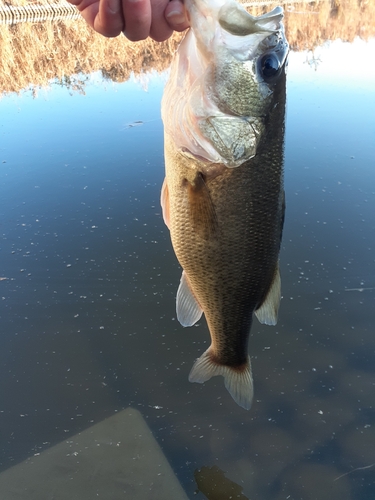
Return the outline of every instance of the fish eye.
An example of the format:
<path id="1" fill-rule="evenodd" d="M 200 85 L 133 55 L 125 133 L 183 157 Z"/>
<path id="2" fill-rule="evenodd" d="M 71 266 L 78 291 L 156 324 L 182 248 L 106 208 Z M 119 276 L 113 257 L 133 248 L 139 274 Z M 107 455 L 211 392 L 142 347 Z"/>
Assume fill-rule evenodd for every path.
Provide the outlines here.
<path id="1" fill-rule="evenodd" d="M 259 65 L 260 73 L 263 79 L 267 82 L 272 81 L 272 79 L 278 75 L 280 68 L 280 63 L 278 59 L 274 53 L 264 54 L 260 60 Z"/>

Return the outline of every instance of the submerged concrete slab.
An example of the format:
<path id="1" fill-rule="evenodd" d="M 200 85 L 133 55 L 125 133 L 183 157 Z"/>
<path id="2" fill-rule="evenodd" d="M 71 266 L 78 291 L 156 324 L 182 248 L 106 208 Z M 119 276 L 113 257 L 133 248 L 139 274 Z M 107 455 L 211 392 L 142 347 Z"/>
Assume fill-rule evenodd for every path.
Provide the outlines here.
<path id="1" fill-rule="evenodd" d="M 38 456 L 34 456 L 0 474 L 0 498 L 6 500 L 92 500 L 96 499 L 115 500 L 119 499 L 144 500 L 188 500 L 186 495 L 159 446 L 139 411 L 128 408 L 53 447 L 43 452 Z"/>

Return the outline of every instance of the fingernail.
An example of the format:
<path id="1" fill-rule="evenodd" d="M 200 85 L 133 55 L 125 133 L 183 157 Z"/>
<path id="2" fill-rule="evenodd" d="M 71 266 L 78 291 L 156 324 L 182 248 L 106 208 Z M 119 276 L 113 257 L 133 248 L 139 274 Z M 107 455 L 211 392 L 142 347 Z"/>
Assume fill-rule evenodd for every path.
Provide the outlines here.
<path id="1" fill-rule="evenodd" d="M 186 19 L 184 13 L 178 10 L 173 10 L 165 17 L 170 21 L 171 21 L 175 24 L 182 24 Z"/>
<path id="2" fill-rule="evenodd" d="M 119 1 L 117 0 L 107 0 L 107 7 L 109 11 L 113 14 L 117 14 L 119 11 Z"/>

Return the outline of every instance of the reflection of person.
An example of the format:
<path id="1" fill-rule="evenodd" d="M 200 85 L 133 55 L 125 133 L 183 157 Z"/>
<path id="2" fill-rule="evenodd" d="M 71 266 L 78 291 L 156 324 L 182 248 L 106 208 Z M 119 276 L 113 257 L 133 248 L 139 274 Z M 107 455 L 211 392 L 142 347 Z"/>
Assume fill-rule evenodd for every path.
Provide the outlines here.
<path id="1" fill-rule="evenodd" d="M 137 41 L 145 39 L 149 36 L 157 41 L 163 41 L 170 37 L 173 31 L 182 31 L 188 27 L 188 23 L 183 4 L 181 0 L 70 0 L 68 1 L 77 7 L 88 24 L 98 32 L 103 35 L 109 37 L 114 37 L 123 32 L 128 39 L 132 41 Z"/>

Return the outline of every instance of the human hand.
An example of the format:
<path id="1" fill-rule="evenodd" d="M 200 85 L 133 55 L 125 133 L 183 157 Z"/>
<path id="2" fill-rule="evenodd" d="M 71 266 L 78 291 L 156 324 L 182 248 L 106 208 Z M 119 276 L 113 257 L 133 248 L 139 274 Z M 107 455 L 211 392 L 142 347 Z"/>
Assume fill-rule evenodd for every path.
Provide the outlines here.
<path id="1" fill-rule="evenodd" d="M 128 39 L 132 41 L 137 41 L 145 39 L 149 36 L 157 41 L 163 41 L 170 37 L 173 31 L 183 31 L 189 26 L 182 0 L 73 0 L 67 0 L 77 7 L 88 24 L 99 33 L 108 37 L 114 37 L 123 32 Z"/>

